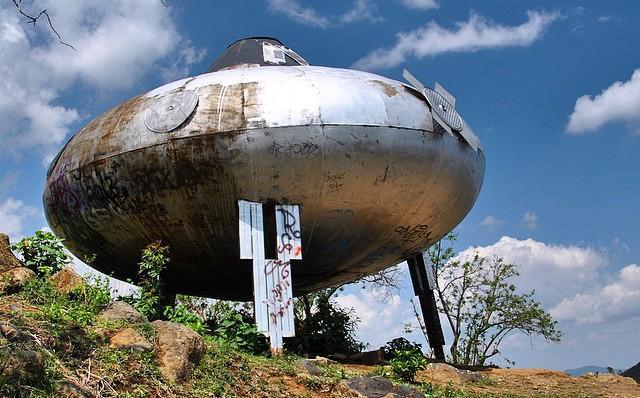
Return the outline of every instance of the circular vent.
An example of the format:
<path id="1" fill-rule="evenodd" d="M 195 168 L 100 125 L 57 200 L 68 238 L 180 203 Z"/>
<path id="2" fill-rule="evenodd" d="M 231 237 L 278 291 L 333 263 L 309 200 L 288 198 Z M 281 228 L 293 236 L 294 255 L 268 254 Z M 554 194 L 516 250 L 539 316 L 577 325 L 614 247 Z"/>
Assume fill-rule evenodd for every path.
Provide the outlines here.
<path id="1" fill-rule="evenodd" d="M 432 112 L 435 112 L 452 130 L 461 131 L 463 128 L 463 122 L 460 116 L 454 108 L 454 106 L 450 104 L 444 96 L 432 89 L 424 87 L 424 94 L 432 108 Z"/>
<path id="2" fill-rule="evenodd" d="M 185 122 L 189 116 L 193 113 L 198 102 L 198 96 L 194 91 L 187 90 L 173 93 L 154 99 L 150 107 L 146 110 L 144 119 L 146 127 L 150 130 L 157 133 L 166 133 L 175 129 Z"/>

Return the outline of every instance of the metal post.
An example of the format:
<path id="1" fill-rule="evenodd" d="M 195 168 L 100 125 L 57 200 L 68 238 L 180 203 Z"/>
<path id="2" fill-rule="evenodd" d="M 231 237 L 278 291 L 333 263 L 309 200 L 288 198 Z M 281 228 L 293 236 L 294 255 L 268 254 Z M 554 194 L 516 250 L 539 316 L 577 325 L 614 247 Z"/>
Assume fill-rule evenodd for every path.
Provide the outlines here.
<path id="1" fill-rule="evenodd" d="M 444 361 L 445 357 L 443 346 L 445 342 L 439 317 L 435 298 L 433 290 L 435 287 L 432 270 L 427 268 L 422 254 L 418 254 L 408 258 L 407 261 L 415 295 L 419 298 L 421 310 L 427 333 L 429 344 L 433 351 L 436 359 Z"/>

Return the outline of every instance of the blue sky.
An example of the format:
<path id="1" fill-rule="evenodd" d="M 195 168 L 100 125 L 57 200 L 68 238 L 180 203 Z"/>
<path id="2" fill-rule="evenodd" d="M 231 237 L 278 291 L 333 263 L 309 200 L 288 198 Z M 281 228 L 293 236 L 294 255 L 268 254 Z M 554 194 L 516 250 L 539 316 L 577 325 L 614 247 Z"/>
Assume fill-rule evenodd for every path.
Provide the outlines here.
<path id="1" fill-rule="evenodd" d="M 97 115 L 124 100 L 175 79 L 202 73 L 229 43 L 244 36 L 274 35 L 315 65 L 364 68 L 399 81 L 404 67 L 429 86 L 437 80 L 457 97 L 457 109 L 474 128 L 484 146 L 487 162 L 484 186 L 475 207 L 458 228 L 457 250 L 500 256 L 521 265 L 523 288 L 535 288 L 544 307 L 558 319 L 566 337 L 561 344 L 549 345 L 517 335 L 505 342 L 504 353 L 520 366 L 562 369 L 589 364 L 627 368 L 640 360 L 640 258 L 639 166 L 640 134 L 640 5 L 633 2 L 569 1 L 547 2 L 520 1 L 368 0 L 314 2 L 299 0 L 280 0 L 225 2 L 169 1 L 165 8 L 159 0 L 102 2 L 24 1 L 26 9 L 48 9 L 63 39 L 78 48 L 77 53 L 56 42 L 43 22 L 33 27 L 20 18 L 9 1 L 0 8 L 0 93 L 0 138 L 4 144 L 0 156 L 0 229 L 16 239 L 46 225 L 40 200 L 48 161 L 72 134 Z M 360 337 L 376 346 L 400 334 L 404 322 L 411 320 L 409 281 L 390 301 L 379 303 L 368 289 L 348 288 L 338 302 L 356 308 L 362 318 Z"/>

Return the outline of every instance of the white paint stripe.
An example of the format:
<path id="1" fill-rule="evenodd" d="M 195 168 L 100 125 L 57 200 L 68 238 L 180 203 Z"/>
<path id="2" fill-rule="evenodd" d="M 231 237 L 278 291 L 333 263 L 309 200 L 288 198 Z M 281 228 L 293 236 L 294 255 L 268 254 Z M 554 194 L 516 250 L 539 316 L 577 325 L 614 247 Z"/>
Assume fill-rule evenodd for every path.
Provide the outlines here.
<path id="1" fill-rule="evenodd" d="M 257 327 L 259 331 L 263 332 L 268 331 L 268 308 L 265 303 L 266 295 L 264 272 L 264 249 L 262 205 L 258 203 L 251 203 L 251 220 L 252 240 L 253 262 L 254 288 L 254 308 Z"/>
<path id="2" fill-rule="evenodd" d="M 220 131 L 223 113 L 224 103 L 224 97 L 226 93 L 227 89 L 227 86 L 223 86 L 223 87 L 220 94 L 219 99 L 217 111 L 218 111 L 218 122 L 217 126 L 219 132 Z"/>
<path id="3" fill-rule="evenodd" d="M 240 250 L 240 259 L 253 259 L 252 250 L 253 250 L 252 246 L 251 213 L 251 202 L 242 200 L 238 201 L 239 213 L 239 228 Z"/>

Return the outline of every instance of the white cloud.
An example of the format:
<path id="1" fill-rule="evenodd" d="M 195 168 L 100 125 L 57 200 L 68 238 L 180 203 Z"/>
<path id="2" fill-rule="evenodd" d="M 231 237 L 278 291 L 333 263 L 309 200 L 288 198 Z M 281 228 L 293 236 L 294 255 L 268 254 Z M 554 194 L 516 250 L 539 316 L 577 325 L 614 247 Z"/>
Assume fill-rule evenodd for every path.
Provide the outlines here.
<path id="1" fill-rule="evenodd" d="M 21 200 L 17 200 L 12 198 L 9 198 L 0 204 L 0 232 L 7 234 L 14 241 L 22 237 L 24 224 L 26 220 L 38 214 L 37 210 L 33 207 L 25 204 Z"/>
<path id="2" fill-rule="evenodd" d="M 367 70 L 389 68 L 402 63 L 411 55 L 420 58 L 450 52 L 471 52 L 483 49 L 517 46 L 528 46 L 541 37 L 546 28 L 560 16 L 556 13 L 550 13 L 534 11 L 527 11 L 528 20 L 524 23 L 516 26 L 508 26 L 497 24 L 473 13 L 467 22 L 457 22 L 456 29 L 450 30 L 442 27 L 435 22 L 430 22 L 425 26 L 409 32 L 398 33 L 396 44 L 390 48 L 380 48 L 373 51 L 353 65 L 355 68 Z"/>
<path id="3" fill-rule="evenodd" d="M 411 319 L 411 304 L 407 301 L 402 300 L 400 296 L 396 294 L 392 295 L 387 301 L 383 302 L 379 300 L 380 295 L 375 292 L 368 289 L 360 289 L 355 293 L 351 293 L 337 296 L 334 300 L 340 306 L 347 309 L 353 309 L 360 321 L 357 334 L 359 339 L 370 344 L 373 349 L 383 346 L 387 342 L 402 335 L 404 330 L 404 325 L 407 319 Z"/>
<path id="4" fill-rule="evenodd" d="M 312 26 L 324 28 L 329 26 L 331 23 L 328 18 L 319 14 L 318 11 L 310 7 L 305 7 L 295 0 L 268 0 L 269 8 L 274 11 L 284 14 L 289 18 L 295 21 Z"/>
<path id="5" fill-rule="evenodd" d="M 487 215 L 479 225 L 485 227 L 492 229 L 497 227 L 500 225 L 504 224 L 504 221 L 494 216 L 490 215 Z"/>
<path id="6" fill-rule="evenodd" d="M 640 317 L 640 266 L 633 264 L 620 270 L 616 280 L 599 289 L 589 292 L 576 294 L 572 297 L 563 300 L 550 311 L 557 320 L 568 320 L 575 321 L 580 324 L 635 318 Z"/>
<path id="7" fill-rule="evenodd" d="M 436 0 L 403 0 L 403 3 L 406 7 L 414 9 L 421 9 L 425 10 L 429 9 L 438 8 L 439 6 L 438 1 Z"/>
<path id="8" fill-rule="evenodd" d="M 162 78 L 166 81 L 171 81 L 183 78 L 189 74 L 192 65 L 196 64 L 202 61 L 207 54 L 206 48 L 198 49 L 189 45 L 182 48 L 178 53 L 176 61 L 167 67 L 164 67 L 160 70 Z"/>
<path id="9" fill-rule="evenodd" d="M 594 97 L 587 95 L 581 96 L 576 102 L 572 113 L 569 118 L 569 122 L 567 126 L 567 132 L 570 134 L 581 134 L 596 130 L 608 123 L 618 121 L 624 121 L 633 122 L 637 124 L 640 120 L 640 69 L 636 69 L 633 73 L 630 80 L 623 82 L 617 81 Z"/>
<path id="10" fill-rule="evenodd" d="M 368 20 L 372 22 L 378 22 L 384 19 L 378 14 L 378 10 L 377 5 L 370 0 L 355 0 L 352 8 L 346 12 L 339 18 L 341 22 L 346 23 L 350 23 L 363 20 Z"/>
<path id="11" fill-rule="evenodd" d="M 330 16 L 322 15 L 319 11 L 312 7 L 303 6 L 298 0 L 268 0 L 268 6 L 270 10 L 284 15 L 293 21 L 303 24 L 316 27 L 325 28 L 338 26 L 359 21 L 367 20 L 371 22 L 378 22 L 384 20 L 378 13 L 378 8 L 375 2 L 371 0 L 354 0 L 352 7 L 339 16 Z"/>
<path id="12" fill-rule="evenodd" d="M 477 252 L 480 256 L 491 258 L 496 257 L 502 257 L 505 262 L 513 263 L 519 266 L 520 275 L 516 284 L 522 291 L 535 290 L 537 299 L 541 301 L 545 307 L 550 308 L 565 298 L 589 289 L 596 285 L 598 281 L 598 270 L 609 264 L 607 258 L 599 252 L 591 248 L 572 245 L 560 245 L 548 244 L 530 239 L 521 240 L 504 236 L 495 243 L 487 246 L 471 247 L 459 253 L 457 258 L 463 260 Z"/>
<path id="13" fill-rule="evenodd" d="M 79 119 L 79 110 L 62 104 L 59 98 L 67 89 L 84 88 L 106 90 L 129 88 L 137 84 L 141 78 L 169 56 L 178 53 L 177 59 L 184 65 L 195 62 L 197 58 L 187 56 L 191 45 L 178 33 L 170 15 L 170 8 L 164 7 L 161 2 L 153 0 L 131 2 L 123 0 L 104 2 L 62 0 L 39 3 L 40 7 L 47 9 L 57 29 L 65 41 L 71 43 L 78 51 L 60 44 L 44 20 L 34 26 L 27 24 L 9 1 L 0 10 L 0 70 L 3 76 L 0 86 L 0 120 L 3 125 L 0 137 L 15 154 L 27 148 L 37 150 L 46 156 L 51 156 L 70 132 L 70 125 Z"/>
<path id="14" fill-rule="evenodd" d="M 531 229 L 536 229 L 538 225 L 538 217 L 536 213 L 529 211 L 527 211 L 523 216 L 521 221 L 521 225 L 526 228 Z"/>

